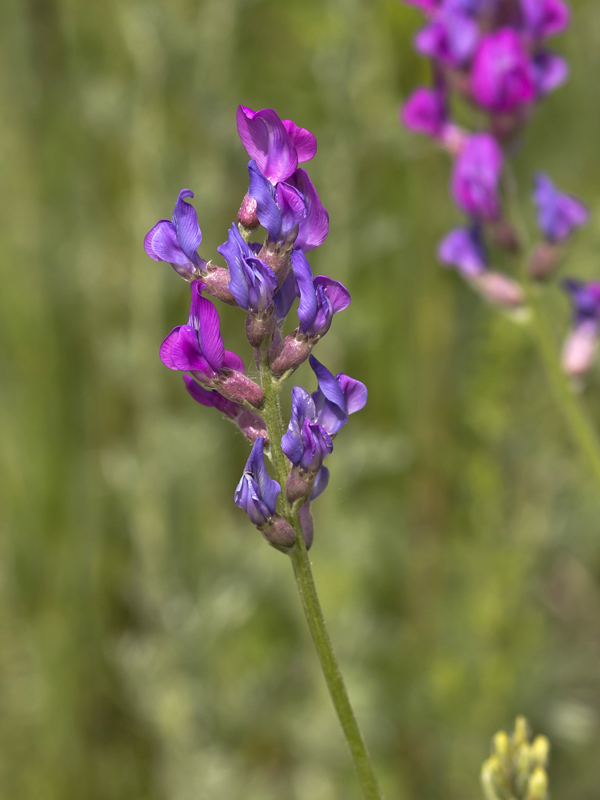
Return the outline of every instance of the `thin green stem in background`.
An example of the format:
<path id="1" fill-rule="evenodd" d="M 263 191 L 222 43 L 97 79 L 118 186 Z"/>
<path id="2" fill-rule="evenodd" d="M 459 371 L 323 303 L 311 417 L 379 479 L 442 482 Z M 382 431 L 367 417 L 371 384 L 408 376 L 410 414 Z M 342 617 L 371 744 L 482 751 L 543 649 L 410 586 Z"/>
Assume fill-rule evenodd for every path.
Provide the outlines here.
<path id="1" fill-rule="evenodd" d="M 519 269 L 526 299 L 531 313 L 532 332 L 557 403 L 560 408 L 573 440 L 588 464 L 596 480 L 600 483 L 600 442 L 588 417 L 570 386 L 569 381 L 562 368 L 551 328 L 537 290 L 530 277 L 528 265 L 531 254 L 531 249 L 527 227 L 519 205 L 517 184 L 514 174 L 509 171 L 506 186 L 511 209 L 511 217 L 517 226 L 524 253 L 520 259 Z"/>
<path id="2" fill-rule="evenodd" d="M 279 397 L 280 385 L 271 372 L 268 355 L 268 348 L 265 344 L 259 351 L 259 367 L 265 399 L 262 411 L 267 428 L 271 458 L 277 479 L 282 487 L 280 498 L 280 510 L 296 531 L 296 542 L 291 554 L 296 583 L 307 622 L 314 642 L 328 689 L 350 751 L 361 786 L 366 800 L 384 800 L 369 755 L 348 696 L 344 681 L 327 630 L 317 593 L 297 511 L 291 508 L 286 496 L 285 488 L 289 472 L 289 464 L 281 448 L 281 438 L 283 434 L 283 424 Z"/>

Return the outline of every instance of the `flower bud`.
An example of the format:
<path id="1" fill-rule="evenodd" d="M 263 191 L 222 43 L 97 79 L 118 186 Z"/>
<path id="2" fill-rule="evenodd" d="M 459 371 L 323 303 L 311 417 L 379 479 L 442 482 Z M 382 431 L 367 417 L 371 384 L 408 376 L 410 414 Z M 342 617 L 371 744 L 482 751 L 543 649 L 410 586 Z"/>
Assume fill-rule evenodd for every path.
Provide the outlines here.
<path id="1" fill-rule="evenodd" d="M 481 783 L 487 800 L 501 800 L 504 796 L 504 778 L 500 762 L 498 756 L 492 756 L 484 762 L 481 772 Z"/>
<path id="2" fill-rule="evenodd" d="M 514 309 L 523 305 L 524 301 L 524 295 L 521 287 L 516 281 L 501 273 L 490 270 L 471 278 L 471 282 L 475 288 L 485 299 L 494 304 L 507 309 Z"/>
<path id="3" fill-rule="evenodd" d="M 286 492 L 288 500 L 291 503 L 302 499 L 306 500 L 310 497 L 314 483 L 315 475 L 298 469 L 293 466 L 286 483 Z"/>
<path id="4" fill-rule="evenodd" d="M 494 750 L 501 760 L 504 761 L 510 756 L 510 738 L 504 731 L 500 731 L 493 737 L 493 744 Z"/>
<path id="5" fill-rule="evenodd" d="M 283 247 L 278 247 L 275 243 L 269 242 L 258 252 L 258 258 L 266 264 L 276 274 L 278 281 L 278 288 L 282 285 L 289 272 L 291 265 L 290 250 Z"/>
<path id="6" fill-rule="evenodd" d="M 598 334 L 598 324 L 593 321 L 586 321 L 575 327 L 568 336 L 563 347 L 562 356 L 562 366 L 565 373 L 572 377 L 579 377 L 585 375 L 591 367 L 596 353 Z"/>
<path id="7" fill-rule="evenodd" d="M 524 716 L 517 716 L 515 723 L 515 728 L 513 736 L 514 743 L 518 746 L 520 745 L 527 744 L 531 735 L 528 723 Z"/>
<path id="8" fill-rule="evenodd" d="M 489 229 L 490 237 L 498 247 L 512 253 L 518 252 L 520 248 L 520 243 L 514 226 L 505 218 L 502 218 L 489 224 Z"/>
<path id="9" fill-rule="evenodd" d="M 537 245 L 531 257 L 529 264 L 529 273 L 532 278 L 536 280 L 543 280 L 549 277 L 556 269 L 560 261 L 562 253 L 561 247 L 556 244 L 545 241 Z"/>
<path id="10" fill-rule="evenodd" d="M 246 409 L 242 409 L 233 420 L 247 440 L 254 444 L 257 438 L 262 437 L 268 444 L 268 436 L 265 423 L 263 418 L 253 412 Z"/>
<path id="11" fill-rule="evenodd" d="M 532 759 L 537 766 L 543 767 L 547 766 L 550 748 L 550 743 L 547 737 L 539 734 L 534 740 L 531 746 L 531 753 Z"/>
<path id="12" fill-rule="evenodd" d="M 296 535 L 294 530 L 287 520 L 278 514 L 275 514 L 269 518 L 265 524 L 259 527 L 260 532 L 269 543 L 277 549 L 286 552 L 293 548 L 296 540 Z"/>
<path id="13" fill-rule="evenodd" d="M 230 274 L 228 270 L 222 267 L 215 267 L 209 264 L 207 273 L 202 277 L 202 281 L 205 285 L 205 292 L 227 304 L 234 306 L 238 305 L 232 294 L 228 287 L 230 279 Z"/>
<path id="14" fill-rule="evenodd" d="M 242 404 L 247 403 L 255 407 L 260 407 L 264 399 L 264 394 L 261 388 L 251 379 L 240 371 L 234 370 L 224 370 L 216 382 L 216 387 L 221 394 L 234 402 Z"/>
<path id="15" fill-rule="evenodd" d="M 275 332 L 276 322 L 271 309 L 267 313 L 256 315 L 249 311 L 246 318 L 246 333 L 248 341 L 253 348 L 259 348 L 267 336 L 271 336 Z"/>
<path id="16" fill-rule="evenodd" d="M 238 213 L 238 221 L 242 227 L 246 229 L 249 233 L 258 227 L 260 224 L 259 220 L 256 214 L 257 205 L 257 201 L 246 193 L 243 201 Z"/>
<path id="17" fill-rule="evenodd" d="M 525 800 L 544 800 L 547 798 L 548 788 L 548 779 L 545 770 L 541 767 L 536 767 L 529 780 L 527 793 L 525 796 Z"/>
<path id="18" fill-rule="evenodd" d="M 310 510 L 310 503 L 304 503 L 299 510 L 299 515 L 303 536 L 307 550 L 310 550 L 314 536 L 314 524 L 312 514 Z"/>
<path id="19" fill-rule="evenodd" d="M 295 370 L 299 366 L 307 359 L 311 352 L 314 343 L 300 334 L 298 329 L 286 336 L 272 360 L 271 367 L 274 375 L 278 377 L 291 370 Z"/>

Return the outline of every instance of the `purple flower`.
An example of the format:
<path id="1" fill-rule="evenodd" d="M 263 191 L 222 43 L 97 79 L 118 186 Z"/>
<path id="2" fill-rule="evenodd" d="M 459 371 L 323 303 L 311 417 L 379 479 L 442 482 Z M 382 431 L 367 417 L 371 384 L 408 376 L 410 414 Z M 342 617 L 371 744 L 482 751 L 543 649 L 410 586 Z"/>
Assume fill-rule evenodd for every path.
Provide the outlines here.
<path id="1" fill-rule="evenodd" d="M 549 51 L 539 51 L 533 57 L 533 62 L 534 78 L 537 96 L 542 97 L 548 94 L 561 85 L 567 80 L 569 69 L 568 64 L 565 59 Z"/>
<path id="2" fill-rule="evenodd" d="M 202 296 L 203 282 L 195 280 L 191 284 L 192 296 L 188 324 L 175 327 L 165 339 L 160 348 L 160 358 L 169 369 L 189 372 L 200 381 L 207 382 L 216 378 L 222 370 L 232 370 L 243 372 L 244 368 L 243 362 L 235 353 L 224 350 L 223 342 L 220 333 L 220 325 L 218 313 L 214 305 L 207 299 Z"/>
<path id="3" fill-rule="evenodd" d="M 269 477 L 264 460 L 264 438 L 258 437 L 253 447 L 245 467 L 244 473 L 237 486 L 234 497 L 235 504 L 247 513 L 252 523 L 257 526 L 265 526 L 276 512 L 276 501 L 281 489 L 278 482 Z"/>
<path id="4" fill-rule="evenodd" d="M 262 226 L 267 230 L 272 241 L 282 245 L 291 246 L 298 236 L 300 223 L 307 217 L 308 211 L 307 203 L 303 195 L 297 189 L 287 182 L 281 182 L 274 186 L 262 173 L 254 160 L 250 161 L 248 165 L 250 180 L 248 195 L 256 201 L 256 214 Z"/>
<path id="5" fill-rule="evenodd" d="M 253 443 L 260 436 L 267 438 L 266 426 L 264 420 L 259 415 L 224 397 L 220 392 L 208 389 L 202 386 L 190 376 L 184 374 L 183 378 L 188 392 L 195 401 L 204 406 L 215 408 L 235 423 L 238 428 L 249 441 Z"/>
<path id="6" fill-rule="evenodd" d="M 171 221 L 162 218 L 147 234 L 144 240 L 144 247 L 147 254 L 156 261 L 164 261 L 170 263 L 174 270 L 188 281 L 199 278 L 208 264 L 196 252 L 202 240 L 202 236 L 196 211 L 190 204 L 183 201 L 187 197 L 194 198 L 194 193 L 189 190 L 185 189 L 180 192 L 176 203 Z"/>
<path id="7" fill-rule="evenodd" d="M 412 5 L 422 10 L 424 13 L 429 14 L 435 12 L 439 4 L 439 0 L 405 0 L 403 1 L 409 5 Z"/>
<path id="8" fill-rule="evenodd" d="M 312 339 L 320 338 L 328 332 L 334 314 L 347 308 L 350 303 L 350 295 L 346 288 L 339 282 L 325 276 L 319 276 L 313 278 L 311 267 L 302 250 L 294 249 L 291 255 L 291 260 L 296 280 L 297 293 L 300 298 L 298 313 L 302 333 Z"/>
<path id="9" fill-rule="evenodd" d="M 538 224 L 546 240 L 552 243 L 564 241 L 574 229 L 583 225 L 588 221 L 589 213 L 584 204 L 575 197 L 557 190 L 550 178 L 545 173 L 538 173 L 535 178 L 535 186 L 533 196 L 537 209 Z"/>
<path id="10" fill-rule="evenodd" d="M 487 269 L 487 261 L 483 243 L 480 225 L 476 223 L 469 228 L 457 228 L 450 232 L 441 242 L 438 249 L 438 256 L 443 265 L 457 268 L 464 276 L 469 277 L 480 275 Z"/>
<path id="11" fill-rule="evenodd" d="M 451 182 L 451 190 L 455 201 L 465 213 L 485 221 L 494 221 L 500 217 L 500 203 L 498 194 L 499 182 L 503 164 L 503 155 L 500 147 L 492 135 L 485 133 L 478 133 L 466 137 L 465 142 L 454 164 Z"/>
<path id="12" fill-rule="evenodd" d="M 329 216 L 327 211 L 321 203 L 319 196 L 310 179 L 305 169 L 298 168 L 288 180 L 287 183 L 294 187 L 302 196 L 306 204 L 306 216 L 300 221 L 298 233 L 294 245 L 307 252 L 321 245 L 327 237 L 329 228 Z"/>
<path id="13" fill-rule="evenodd" d="M 509 28 L 502 28 L 482 38 L 473 62 L 472 79 L 472 89 L 475 100 L 487 110 L 495 112 L 510 112 L 522 106 L 532 103 L 535 98 L 535 76 L 531 59 L 517 33 Z"/>
<path id="14" fill-rule="evenodd" d="M 228 241 L 217 248 L 218 252 L 224 257 L 228 265 L 231 277 L 228 287 L 239 306 L 256 314 L 262 313 L 271 305 L 274 293 L 277 289 L 277 278 L 273 271 L 261 260 L 257 256 L 255 250 L 243 238 L 239 232 L 236 225 L 232 224 L 228 237 Z"/>
<path id="15" fill-rule="evenodd" d="M 316 412 L 316 420 L 330 436 L 334 435 L 347 423 L 349 415 L 363 408 L 367 401 L 367 390 L 364 384 L 340 372 L 334 377 L 315 357 L 310 355 L 310 364 L 318 380 L 318 390 L 312 394 Z"/>
<path id="16" fill-rule="evenodd" d="M 295 467 L 299 467 L 302 471 L 311 473 L 316 475 L 321 468 L 324 458 L 332 452 L 333 444 L 329 435 L 316 420 L 317 414 L 313 398 L 306 390 L 299 386 L 295 386 L 292 390 L 292 408 L 289 426 L 281 441 L 282 450 Z"/>
<path id="17" fill-rule="evenodd" d="M 237 112 L 238 133 L 249 156 L 257 165 L 259 170 L 271 183 L 276 184 L 291 177 L 299 164 L 313 158 L 317 148 L 316 139 L 312 133 L 298 126 L 290 120 L 282 120 L 273 109 L 265 109 L 255 112 L 251 109 L 240 105 Z"/>
<path id="18" fill-rule="evenodd" d="M 584 375 L 592 366 L 597 346 L 600 318 L 600 282 L 594 281 L 586 283 L 571 279 L 563 281 L 563 287 L 570 296 L 573 304 L 574 315 L 572 329 L 564 344 L 562 356 L 562 365 L 565 372 L 569 375 L 575 377 Z"/>
<path id="19" fill-rule="evenodd" d="M 521 0 L 521 5 L 524 21 L 525 31 L 534 39 L 541 39 L 562 33 L 568 27 L 570 14 L 568 6 L 561 0 Z"/>
<path id="20" fill-rule="evenodd" d="M 458 67 L 469 61 L 475 50 L 479 37 L 479 29 L 477 23 L 468 15 L 456 10 L 448 9 L 443 5 L 431 22 L 415 36 L 415 49 L 422 54 L 451 67 Z"/>
<path id="21" fill-rule="evenodd" d="M 428 135 L 436 139 L 441 138 L 444 127 L 447 121 L 447 107 L 445 94 L 443 90 L 425 87 L 417 87 L 409 97 L 401 108 L 401 121 L 410 130 Z"/>

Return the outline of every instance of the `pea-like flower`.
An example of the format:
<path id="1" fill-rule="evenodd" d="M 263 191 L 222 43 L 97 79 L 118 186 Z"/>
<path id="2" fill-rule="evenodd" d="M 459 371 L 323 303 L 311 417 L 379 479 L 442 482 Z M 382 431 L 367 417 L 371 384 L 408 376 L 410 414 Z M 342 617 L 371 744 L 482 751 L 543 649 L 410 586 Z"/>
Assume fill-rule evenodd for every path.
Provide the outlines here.
<path id="1" fill-rule="evenodd" d="M 292 406 L 290 422 L 288 428 L 281 441 L 283 451 L 293 465 L 302 471 L 311 473 L 314 478 L 321 468 L 324 458 L 333 451 L 333 443 L 329 435 L 317 421 L 317 414 L 314 401 L 309 393 L 300 386 L 295 386 L 292 390 Z"/>
<path id="2" fill-rule="evenodd" d="M 512 28 L 502 28 L 483 37 L 480 43 L 474 59 L 472 73 L 472 88 L 474 99 L 484 108 L 493 112 L 511 112 L 534 101 L 536 96 L 536 89 L 534 69 L 531 58 L 520 36 Z"/>
<path id="3" fill-rule="evenodd" d="M 448 8 L 443 4 L 430 23 L 415 36 L 415 50 L 449 67 L 459 67 L 467 63 L 475 51 L 479 37 L 479 29 L 476 21 L 462 11 L 455 8 Z"/>
<path id="4" fill-rule="evenodd" d="M 596 281 L 584 282 L 572 279 L 566 279 L 562 284 L 564 289 L 570 296 L 573 307 L 573 318 L 572 327 L 563 347 L 562 358 L 563 369 L 570 377 L 582 377 L 588 372 L 592 365 L 596 353 L 600 323 L 600 282 Z"/>
<path id="5" fill-rule="evenodd" d="M 466 214 L 485 221 L 496 221 L 502 216 L 499 195 L 499 183 L 503 165 L 503 156 L 502 151 L 495 138 L 487 133 L 476 133 L 467 137 L 455 161 L 451 181 L 451 189 L 454 200 Z"/>
<path id="6" fill-rule="evenodd" d="M 523 16 L 524 30 L 533 40 L 541 40 L 564 32 L 569 25 L 570 14 L 568 6 L 561 0 L 521 0 L 521 8 Z"/>
<path id="7" fill-rule="evenodd" d="M 538 225 L 546 241 L 556 243 L 566 240 L 575 229 L 587 223 L 589 216 L 588 209 L 578 198 L 560 191 L 556 188 L 549 176 L 543 173 L 538 173 L 535 177 L 533 198 L 536 205 Z"/>
<path id="8" fill-rule="evenodd" d="M 228 265 L 231 277 L 229 284 L 229 289 L 239 306 L 256 314 L 264 312 L 272 303 L 274 293 L 277 288 L 277 277 L 267 264 L 257 257 L 257 252 L 261 246 L 254 247 L 246 242 L 240 234 L 234 223 L 228 232 L 228 241 L 217 248 L 218 252 L 224 257 Z"/>
<path id="9" fill-rule="evenodd" d="M 188 324 L 175 327 L 164 340 L 160 348 L 160 358 L 169 369 L 188 372 L 200 382 L 216 389 L 233 401 L 259 406 L 263 399 L 262 390 L 250 379 L 244 375 L 244 366 L 242 360 L 235 353 L 225 350 L 220 332 L 220 324 L 218 312 L 212 302 L 201 295 L 204 284 L 200 281 L 193 281 L 191 285 L 192 296 Z"/>
<path id="10" fill-rule="evenodd" d="M 508 276 L 488 268 L 487 257 L 484 245 L 481 227 L 477 222 L 470 227 L 454 229 L 443 239 L 438 248 L 438 257 L 443 265 L 456 268 L 465 279 L 482 297 L 490 302 L 509 310 L 522 306 L 524 301 L 523 291 L 519 284 Z"/>
<path id="11" fill-rule="evenodd" d="M 311 354 L 309 361 L 318 381 L 318 389 L 312 395 L 316 412 L 316 420 L 332 438 L 347 423 L 349 415 L 362 409 L 367 401 L 367 388 L 363 383 L 340 372 L 334 377 L 330 371 Z"/>
<path id="12" fill-rule="evenodd" d="M 192 205 L 185 202 L 185 198 L 194 198 L 194 193 L 187 189 L 183 189 L 178 196 L 171 220 L 161 219 L 147 234 L 144 240 L 144 247 L 147 254 L 155 261 L 164 261 L 170 263 L 174 270 L 188 281 L 200 278 L 208 263 L 198 255 L 197 250 L 202 240 L 202 236 L 196 211 Z"/>
<path id="13" fill-rule="evenodd" d="M 190 376 L 184 374 L 183 378 L 188 392 L 195 401 L 206 407 L 215 408 L 234 423 L 248 440 L 253 443 L 259 436 L 267 439 L 266 425 L 262 417 L 225 397 L 217 391 L 205 388 Z"/>
<path id="14" fill-rule="evenodd" d="M 264 459 L 264 439 L 260 436 L 255 442 L 245 467 L 244 472 L 235 490 L 234 499 L 236 505 L 243 510 L 271 544 L 280 549 L 288 550 L 295 544 L 295 532 L 288 522 L 276 513 L 277 498 L 281 490 L 280 484 L 268 475 Z"/>

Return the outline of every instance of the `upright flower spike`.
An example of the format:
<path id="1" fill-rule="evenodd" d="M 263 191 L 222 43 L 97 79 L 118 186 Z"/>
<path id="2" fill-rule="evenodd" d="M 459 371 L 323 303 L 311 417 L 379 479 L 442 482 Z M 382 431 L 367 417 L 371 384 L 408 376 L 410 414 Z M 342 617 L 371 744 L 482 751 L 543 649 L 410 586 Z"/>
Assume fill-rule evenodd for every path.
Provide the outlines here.
<path id="1" fill-rule="evenodd" d="M 268 474 L 264 460 L 264 439 L 260 436 L 255 442 L 234 495 L 235 504 L 246 512 L 251 521 L 272 545 L 280 549 L 289 550 L 295 544 L 295 532 L 286 520 L 276 513 L 277 498 L 281 490 L 279 483 L 271 478 Z"/>
<path id="2" fill-rule="evenodd" d="M 589 212 L 585 205 L 577 198 L 559 191 L 548 176 L 542 172 L 535 176 L 533 197 L 537 212 L 538 225 L 545 239 L 536 246 L 529 264 L 530 275 L 536 279 L 545 279 L 555 271 L 562 256 L 564 244 L 574 230 L 587 222 L 589 218 Z"/>
<path id="3" fill-rule="evenodd" d="M 443 265 L 456 268 L 465 279 L 485 300 L 508 310 L 513 310 L 522 306 L 524 302 L 524 295 L 522 289 L 518 283 L 502 273 L 489 269 L 480 226 L 476 223 L 469 228 L 459 228 L 450 232 L 439 245 L 438 256 Z"/>
<path id="4" fill-rule="evenodd" d="M 533 66 L 530 57 L 517 33 L 510 28 L 503 28 L 482 38 L 474 59 L 472 75 L 472 87 L 474 99 L 484 108 L 492 112 L 509 112 L 532 103 L 535 98 L 535 79 Z"/>
<path id="5" fill-rule="evenodd" d="M 347 423 L 349 415 L 362 409 L 367 401 L 367 390 L 364 384 L 342 373 L 338 373 L 335 377 L 311 354 L 309 361 L 310 365 L 318 380 L 318 389 L 312 395 L 316 411 L 316 420 L 332 438 Z"/>
<path id="6" fill-rule="evenodd" d="M 261 404 L 263 399 L 263 392 L 253 381 L 243 374 L 244 370 L 243 362 L 235 353 L 225 350 L 220 333 L 220 324 L 217 310 L 211 302 L 202 296 L 204 284 L 200 281 L 193 281 L 191 285 L 192 296 L 188 324 L 174 328 L 162 343 L 160 350 L 160 359 L 169 369 L 188 372 L 201 383 L 218 391 L 232 401 L 257 406 Z"/>
<path id="7" fill-rule="evenodd" d="M 572 327 L 563 347 L 562 360 L 563 369 L 568 376 L 578 378 L 584 376 L 589 370 L 593 363 L 597 347 L 600 322 L 600 282 L 592 281 L 587 283 L 568 278 L 562 283 L 563 288 L 570 296 L 573 306 L 573 320 Z"/>
<path id="8" fill-rule="evenodd" d="M 164 261 L 170 263 L 174 270 L 188 281 L 199 279 L 207 267 L 207 262 L 198 255 L 197 250 L 202 240 L 202 236 L 198 221 L 197 213 L 191 204 L 185 202 L 185 198 L 194 198 L 194 193 L 187 189 L 183 189 L 179 193 L 171 220 L 161 219 L 146 235 L 144 242 L 145 251 L 154 261 Z"/>
<path id="9" fill-rule="evenodd" d="M 451 182 L 452 195 L 456 203 L 466 214 L 480 220 L 490 222 L 499 220 L 501 216 L 501 209 L 499 195 L 499 183 L 503 165 L 503 154 L 494 137 L 486 133 L 477 133 L 468 136 L 454 164 Z"/>

